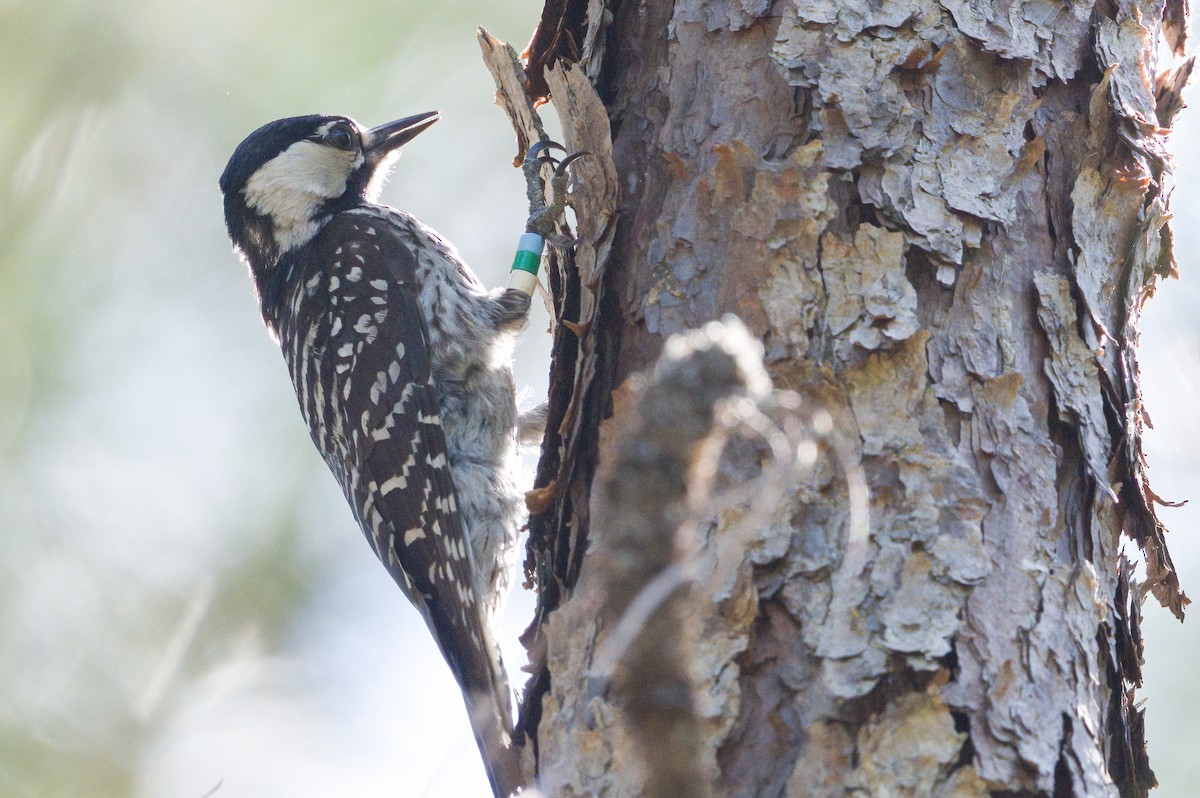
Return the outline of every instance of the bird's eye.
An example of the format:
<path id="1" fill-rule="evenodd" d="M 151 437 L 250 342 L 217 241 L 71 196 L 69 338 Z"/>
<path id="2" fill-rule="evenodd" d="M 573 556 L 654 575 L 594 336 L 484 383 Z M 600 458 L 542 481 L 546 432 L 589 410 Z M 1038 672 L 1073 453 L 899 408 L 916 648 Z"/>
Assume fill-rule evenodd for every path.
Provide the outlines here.
<path id="1" fill-rule="evenodd" d="M 326 137 L 326 142 L 337 149 L 349 151 L 354 149 L 355 145 L 355 137 L 349 129 L 343 126 L 338 126 L 330 130 Z"/>

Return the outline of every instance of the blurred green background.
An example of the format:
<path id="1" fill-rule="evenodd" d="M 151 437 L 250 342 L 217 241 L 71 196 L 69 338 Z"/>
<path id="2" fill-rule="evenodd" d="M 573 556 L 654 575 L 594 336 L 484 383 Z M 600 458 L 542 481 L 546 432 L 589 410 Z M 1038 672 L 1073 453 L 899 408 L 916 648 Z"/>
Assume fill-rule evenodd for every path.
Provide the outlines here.
<path id="1" fill-rule="evenodd" d="M 0 71 L 5 109 L 0 122 L 0 306 L 0 796 L 303 798 L 311 796 L 481 796 L 487 789 L 456 689 L 420 622 L 371 555 L 304 428 L 279 353 L 261 327 L 246 272 L 226 242 L 216 181 L 236 143 L 262 121 L 300 113 L 345 113 L 369 125 L 436 108 L 444 120 L 409 147 L 383 199 L 414 213 L 456 243 L 487 284 L 501 284 L 524 214 L 520 173 L 508 167 L 516 148 L 474 41 L 477 24 L 521 47 L 533 28 L 541 3 L 265 3 L 60 0 L 50 4 L 0 1 Z M 1149 405 L 1159 429 L 1148 438 L 1155 489 L 1169 498 L 1187 498 L 1197 483 L 1200 391 L 1200 302 L 1194 270 L 1198 135 L 1192 112 L 1184 112 L 1173 144 L 1180 160 L 1175 209 L 1183 281 L 1166 285 L 1147 313 L 1143 360 Z M 1147 604 L 1148 716 L 1152 761 L 1168 795 L 1187 795 L 1200 778 L 1200 762 L 1191 753 L 1200 629 Z M 1196 508 L 1164 511 L 1184 586 L 1200 594 Z M 518 349 L 519 384 L 544 393 L 549 348 L 543 321 L 534 321 Z M 530 614 L 528 596 L 517 595 L 506 617 L 509 667 L 522 663 L 514 638 Z"/>
<path id="2" fill-rule="evenodd" d="M 524 221 L 524 182 L 510 164 L 517 148 L 474 39 L 478 24 L 521 48 L 533 29 L 541 3 L 278 2 L 83 0 L 38 3 L 0 1 L 0 67 L 5 111 L 0 116 L 0 672 L 0 796 L 199 798 L 218 786 L 215 796 L 481 796 L 487 788 L 456 688 L 420 621 L 373 557 L 304 429 L 281 357 L 260 323 L 245 267 L 231 254 L 216 181 L 236 143 L 265 120 L 302 113 L 343 113 L 371 125 L 425 110 L 440 109 L 444 119 L 407 149 L 384 198 L 416 214 L 456 243 L 487 284 L 502 284 Z M 544 394 L 549 351 L 543 315 L 522 337 L 519 382 Z M 530 616 L 515 599 L 509 638 Z"/>

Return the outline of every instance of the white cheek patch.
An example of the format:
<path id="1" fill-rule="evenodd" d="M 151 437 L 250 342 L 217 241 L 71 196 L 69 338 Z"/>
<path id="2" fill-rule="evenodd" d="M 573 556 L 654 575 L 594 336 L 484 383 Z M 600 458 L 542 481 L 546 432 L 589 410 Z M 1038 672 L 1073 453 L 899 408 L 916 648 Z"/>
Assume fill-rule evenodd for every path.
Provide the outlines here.
<path id="1" fill-rule="evenodd" d="M 345 191 L 348 177 L 364 161 L 361 154 L 342 151 L 308 140 L 294 144 L 258 169 L 249 179 L 243 192 L 248 206 L 274 222 L 276 239 L 282 252 L 308 239 L 315 231 L 314 219 L 318 207 L 327 200 L 338 197 Z"/>

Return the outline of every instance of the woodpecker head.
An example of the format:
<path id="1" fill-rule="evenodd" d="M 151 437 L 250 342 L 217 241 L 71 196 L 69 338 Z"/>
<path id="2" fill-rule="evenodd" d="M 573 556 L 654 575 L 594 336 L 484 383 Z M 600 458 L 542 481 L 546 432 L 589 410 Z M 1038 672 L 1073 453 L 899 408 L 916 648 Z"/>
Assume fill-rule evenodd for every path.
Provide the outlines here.
<path id="1" fill-rule="evenodd" d="M 438 120 L 438 112 L 426 112 L 366 130 L 347 117 L 312 115 L 287 118 L 268 123 L 249 135 L 236 149 L 220 179 L 228 231 L 234 244 L 248 260 L 257 282 L 265 278 L 283 254 L 311 240 L 326 219 L 340 211 L 375 200 L 392 163 L 399 154 L 400 147 Z"/>

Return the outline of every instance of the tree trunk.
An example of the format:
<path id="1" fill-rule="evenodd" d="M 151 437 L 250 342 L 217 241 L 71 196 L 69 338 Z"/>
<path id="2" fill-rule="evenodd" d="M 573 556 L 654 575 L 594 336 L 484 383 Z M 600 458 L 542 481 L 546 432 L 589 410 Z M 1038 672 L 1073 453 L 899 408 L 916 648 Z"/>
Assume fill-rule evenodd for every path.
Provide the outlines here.
<path id="1" fill-rule="evenodd" d="M 1183 0 L 1133 3 L 803 2 L 578 2 L 549 3 L 528 54 L 528 93 L 553 97 L 569 149 L 588 149 L 574 194 L 579 241 L 574 263 L 553 262 L 549 275 L 558 319 L 550 395 L 554 413 L 533 495 L 528 573 L 539 589 L 539 613 L 526 638 L 535 670 L 521 714 L 548 795 L 654 795 L 641 705 L 629 686 L 652 676 L 635 666 L 639 643 L 612 639 L 638 589 L 614 604 L 613 587 L 630 552 L 622 512 L 643 511 L 642 535 L 671 543 L 639 585 L 678 564 L 695 582 L 650 609 L 688 622 L 640 629 L 686 648 L 677 681 L 695 689 L 673 704 L 696 735 L 694 771 L 719 795 L 1140 796 L 1153 785 L 1133 690 L 1141 681 L 1140 605 L 1148 590 L 1181 619 L 1186 600 L 1171 565 L 1141 459 L 1136 350 L 1139 311 L 1158 278 L 1173 273 L 1167 204 L 1170 161 L 1163 140 L 1191 62 L 1156 77 L 1159 40 L 1183 54 Z M 722 504 L 695 501 L 707 430 L 686 447 L 680 490 L 620 492 L 621 475 L 638 466 L 626 457 L 671 418 L 646 426 L 646 391 L 630 379 L 654 364 L 668 336 L 733 312 L 760 342 L 777 393 L 755 410 L 771 430 L 799 429 L 789 448 L 821 452 L 807 468 L 786 467 L 786 490 L 746 492 L 783 468 L 760 441 L 728 425 L 712 491 Z M 1145 552 L 1147 582 L 1136 584 L 1120 548 L 1123 531 Z M 853 499 L 857 482 L 867 486 L 860 531 Z M 616 644 L 624 666 L 597 666 Z"/>

